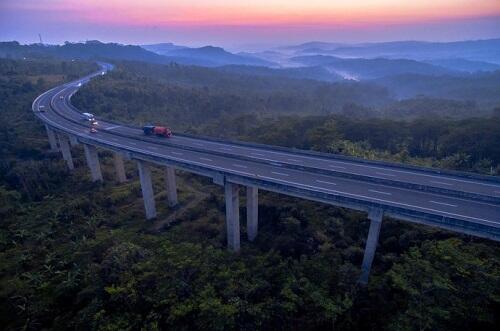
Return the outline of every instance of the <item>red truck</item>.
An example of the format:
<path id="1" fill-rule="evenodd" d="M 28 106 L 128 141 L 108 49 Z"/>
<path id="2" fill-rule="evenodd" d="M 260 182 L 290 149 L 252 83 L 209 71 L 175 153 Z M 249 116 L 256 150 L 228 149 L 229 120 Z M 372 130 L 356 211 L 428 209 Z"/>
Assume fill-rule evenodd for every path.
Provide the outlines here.
<path id="1" fill-rule="evenodd" d="M 153 126 L 147 125 L 149 126 L 144 126 L 143 129 L 145 135 L 153 135 L 153 134 L 161 137 L 165 137 L 167 138 L 171 137 L 172 133 L 170 129 L 166 127 L 160 126 Z"/>

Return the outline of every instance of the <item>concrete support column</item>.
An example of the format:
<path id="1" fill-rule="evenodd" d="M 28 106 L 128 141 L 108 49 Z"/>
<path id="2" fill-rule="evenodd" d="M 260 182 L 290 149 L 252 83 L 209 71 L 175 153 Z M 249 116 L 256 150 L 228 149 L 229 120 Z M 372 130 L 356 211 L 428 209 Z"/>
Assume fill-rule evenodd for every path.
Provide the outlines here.
<path id="1" fill-rule="evenodd" d="M 68 139 L 65 135 L 59 134 L 58 135 L 59 145 L 63 158 L 67 163 L 69 170 L 73 170 L 74 168 L 70 147 Z"/>
<path id="2" fill-rule="evenodd" d="M 119 183 L 123 183 L 127 181 L 125 169 L 124 164 L 123 157 L 121 153 L 115 152 L 113 155 L 114 164 L 116 173 L 117 179 Z"/>
<path id="3" fill-rule="evenodd" d="M 249 241 L 253 241 L 256 237 L 258 233 L 258 188 L 253 186 L 246 186 L 246 196 L 247 202 L 246 200 L 247 214 L 247 233 Z"/>
<path id="4" fill-rule="evenodd" d="M 138 168 L 141 187 L 143 197 L 146 216 L 146 219 L 152 219 L 156 217 L 156 210 L 153 190 L 151 176 L 151 171 L 150 167 L 146 162 L 142 161 L 137 161 Z"/>
<path id="5" fill-rule="evenodd" d="M 239 185 L 227 182 L 225 184 L 225 194 L 226 216 L 227 237 L 228 249 L 237 252 L 240 250 L 240 234 L 239 211 Z"/>
<path id="6" fill-rule="evenodd" d="M 177 191 L 176 185 L 175 170 L 173 167 L 166 167 L 165 172 L 165 177 L 167 196 L 169 206 L 172 207 L 176 206 L 178 204 Z"/>
<path id="7" fill-rule="evenodd" d="M 91 172 L 91 176 L 93 181 L 103 181 L 98 155 L 96 147 L 95 147 L 91 145 L 84 144 L 83 146 L 87 164 L 89 167 Z"/>
<path id="8" fill-rule="evenodd" d="M 54 152 L 58 151 L 59 148 L 58 147 L 56 136 L 53 130 L 47 125 L 45 125 L 45 126 L 47 133 L 50 146 L 52 152 Z"/>
<path id="9" fill-rule="evenodd" d="M 79 143 L 77 139 L 78 138 L 72 135 L 69 136 L 70 143 L 72 147 L 77 146 Z"/>
<path id="10" fill-rule="evenodd" d="M 368 236 L 366 243 L 365 251 L 362 264 L 361 270 L 361 274 L 359 282 L 364 285 L 367 284 L 377 245 L 383 217 L 383 210 L 379 209 L 376 209 L 369 212 L 368 218 L 370 219 L 370 224 Z"/>

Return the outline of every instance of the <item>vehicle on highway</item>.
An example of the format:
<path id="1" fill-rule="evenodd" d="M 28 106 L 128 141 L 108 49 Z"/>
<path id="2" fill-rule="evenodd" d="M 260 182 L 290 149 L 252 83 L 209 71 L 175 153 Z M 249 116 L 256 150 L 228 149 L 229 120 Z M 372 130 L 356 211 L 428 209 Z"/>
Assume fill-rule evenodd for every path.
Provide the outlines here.
<path id="1" fill-rule="evenodd" d="M 45 106 L 44 105 L 40 105 L 38 108 L 39 112 L 45 112 Z"/>
<path id="2" fill-rule="evenodd" d="M 172 136 L 172 132 L 171 131 L 168 127 L 147 125 L 143 127 L 144 134 L 147 135 L 153 135 L 153 134 L 157 136 L 164 137 L 168 138 Z"/>
<path id="3" fill-rule="evenodd" d="M 98 122 L 94 119 L 93 119 L 89 121 L 90 129 L 90 133 L 96 133 L 97 131 Z"/>
<path id="4" fill-rule="evenodd" d="M 86 113 L 82 113 L 83 118 L 82 119 L 86 121 L 91 121 L 95 120 L 95 116 L 93 114 L 85 112 Z"/>
<path id="5" fill-rule="evenodd" d="M 61 100 L 65 98 L 64 97 L 62 94 L 60 97 Z"/>

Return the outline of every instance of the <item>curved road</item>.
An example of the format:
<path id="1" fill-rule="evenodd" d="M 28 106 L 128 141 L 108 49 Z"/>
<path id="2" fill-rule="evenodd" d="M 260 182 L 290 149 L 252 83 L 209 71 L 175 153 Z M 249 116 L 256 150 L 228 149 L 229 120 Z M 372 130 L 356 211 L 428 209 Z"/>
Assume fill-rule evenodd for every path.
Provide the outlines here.
<path id="1" fill-rule="evenodd" d="M 78 111 L 70 102 L 71 96 L 85 83 L 93 77 L 104 74 L 110 67 L 106 65 L 103 70 L 70 83 L 56 87 L 39 96 L 33 103 L 33 110 L 39 118 L 56 131 L 79 136 L 100 146 L 108 146 L 112 149 L 144 154 L 153 157 L 187 164 L 255 181 L 264 182 L 270 186 L 288 187 L 292 191 L 308 193 L 304 197 L 319 195 L 345 198 L 351 203 L 368 204 L 396 210 L 405 210 L 448 220 L 455 220 L 469 227 L 477 225 L 491 229 L 496 235 L 485 235 L 497 240 L 500 227 L 500 204 L 495 199 L 500 198 L 500 183 L 489 179 L 469 178 L 404 167 L 399 165 L 382 165 L 359 162 L 355 160 L 328 158 L 291 150 L 279 150 L 271 148 L 176 135 L 169 139 L 144 136 L 141 129 L 100 120 L 98 133 L 90 134 L 87 125 Z M 491 198 L 491 201 L 479 201 L 475 199 L 426 191 L 426 188 L 439 189 Z M 421 190 L 400 187 L 408 183 L 426 187 Z M 360 175 L 351 178 L 349 174 Z"/>

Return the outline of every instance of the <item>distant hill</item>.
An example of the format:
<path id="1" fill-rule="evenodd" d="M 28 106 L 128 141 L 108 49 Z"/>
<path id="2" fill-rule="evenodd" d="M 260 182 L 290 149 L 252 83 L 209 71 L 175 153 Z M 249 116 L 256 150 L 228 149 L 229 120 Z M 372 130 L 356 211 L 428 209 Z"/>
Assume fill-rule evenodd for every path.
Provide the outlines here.
<path id="1" fill-rule="evenodd" d="M 138 46 L 128 45 L 124 45 L 113 43 L 102 43 L 98 41 L 88 41 L 84 43 L 66 43 L 63 45 L 42 45 L 38 44 L 22 45 L 17 42 L 0 42 L 0 57 L 7 57 L 17 58 L 28 57 L 53 57 L 69 59 L 110 59 L 121 60 L 140 61 L 154 63 L 169 63 L 180 59 L 167 58 L 163 56 L 148 51 Z"/>
<path id="2" fill-rule="evenodd" d="M 354 79 L 371 79 L 407 73 L 416 73 L 430 75 L 438 75 L 451 73 L 445 68 L 429 64 L 412 60 L 400 59 L 387 59 L 383 58 L 369 59 L 355 58 L 357 59 L 348 59 L 331 56 L 319 55 L 312 55 L 310 56 L 301 56 L 292 58 L 291 60 L 309 66 L 321 66 L 345 77 L 351 77 Z"/>
<path id="3" fill-rule="evenodd" d="M 296 51 L 296 52 L 301 51 L 308 49 L 312 49 L 331 50 L 341 47 L 345 47 L 350 45 L 345 43 L 323 42 L 317 41 L 313 41 L 297 45 L 286 46 L 278 47 L 277 49 L 281 50 Z"/>
<path id="4" fill-rule="evenodd" d="M 403 58 L 421 60 L 425 60 L 449 58 L 461 58 L 474 61 L 482 61 L 500 64 L 500 39 L 451 42 L 442 43 L 434 42 L 405 41 L 381 43 L 376 43 L 348 46 L 350 47 L 338 47 L 328 52 L 333 55 L 347 57 L 358 57 L 371 58 L 376 57 Z"/>
<path id="5" fill-rule="evenodd" d="M 229 65 L 231 66 L 225 66 L 218 68 L 222 71 L 235 73 L 239 73 L 247 75 L 253 75 L 271 77 L 283 77 L 297 79 L 308 79 L 331 82 L 341 81 L 343 80 L 342 76 L 334 73 L 320 66 L 313 67 L 287 68 L 280 69 L 276 69 L 264 67 Z"/>
<path id="6" fill-rule="evenodd" d="M 494 108 L 500 106 L 500 71 L 488 73 L 465 74 L 458 76 L 434 76 L 414 74 L 405 74 L 377 79 L 373 81 L 378 85 L 388 88 L 394 96 L 400 99 L 424 95 L 429 97 L 444 98 L 456 100 L 468 100 L 476 102 L 484 107 Z"/>
<path id="7" fill-rule="evenodd" d="M 290 55 L 276 51 L 263 51 L 259 52 L 240 52 L 236 54 L 238 55 L 248 57 L 257 58 L 270 62 L 279 66 L 283 65 L 283 63 L 286 67 L 289 62 Z"/>
<path id="8" fill-rule="evenodd" d="M 171 43 L 160 43 L 162 44 L 143 45 L 142 47 L 148 50 L 164 56 L 183 59 L 178 63 L 207 66 L 240 65 L 263 66 L 276 66 L 276 64 L 258 57 L 251 56 L 250 54 L 234 54 L 227 51 L 220 47 L 208 46 L 197 48 L 192 48 L 175 45 Z"/>
<path id="9" fill-rule="evenodd" d="M 207 46 L 199 48 L 186 48 L 169 51 L 163 55 L 172 56 L 194 59 L 201 61 L 205 61 L 207 65 L 212 66 L 231 65 L 229 64 L 240 65 L 265 66 L 275 66 L 275 64 L 271 62 L 255 57 L 238 55 L 228 52 L 222 48 L 211 46 Z"/>
<path id="10" fill-rule="evenodd" d="M 168 52 L 187 48 L 186 46 L 174 45 L 176 44 L 170 43 L 160 43 L 158 44 L 141 45 L 141 47 L 147 50 L 158 54 L 163 55 L 167 54 Z"/>
<path id="11" fill-rule="evenodd" d="M 54 57 L 68 59 L 92 59 L 125 60 L 164 64 L 175 62 L 180 64 L 206 66 L 219 66 L 231 64 L 244 65 L 271 66 L 272 63 L 261 59 L 244 56 L 235 55 L 217 47 L 185 48 L 171 44 L 162 44 L 154 47 L 165 50 L 164 55 L 149 51 L 142 47 L 131 45 L 125 45 L 114 43 L 104 43 L 97 41 L 88 41 L 84 43 L 66 43 L 63 45 L 43 45 L 39 44 L 23 45 L 15 42 L 0 42 L 0 57 L 20 58 L 27 57 Z M 150 44 L 148 48 L 154 48 Z"/>
<path id="12" fill-rule="evenodd" d="M 487 62 L 479 61 L 474 61 L 458 58 L 451 58 L 447 59 L 438 59 L 426 61 L 426 62 L 453 70 L 467 72 L 471 73 L 481 71 L 493 71 L 500 70 L 500 64 L 496 64 Z"/>

